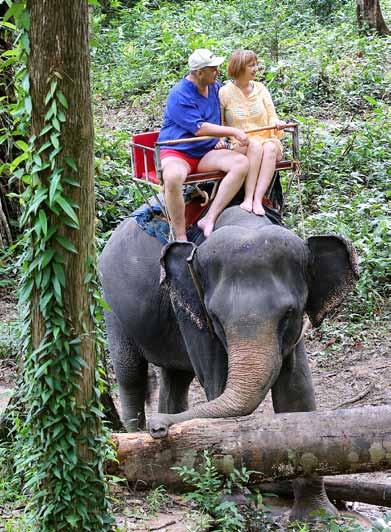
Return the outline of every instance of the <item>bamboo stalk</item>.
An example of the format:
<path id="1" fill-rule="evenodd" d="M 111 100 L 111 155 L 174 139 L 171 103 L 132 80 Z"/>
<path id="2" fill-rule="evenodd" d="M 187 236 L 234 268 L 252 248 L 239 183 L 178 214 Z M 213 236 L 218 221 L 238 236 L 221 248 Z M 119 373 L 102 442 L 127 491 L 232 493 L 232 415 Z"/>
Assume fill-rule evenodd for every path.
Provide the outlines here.
<path id="1" fill-rule="evenodd" d="M 155 144 L 159 146 L 162 145 L 173 145 L 188 142 L 194 142 L 212 139 L 215 138 L 221 138 L 214 136 L 201 136 L 199 137 L 194 137 L 163 141 L 162 142 L 158 142 Z M 245 133 L 253 133 L 271 130 L 278 129 L 287 129 L 292 127 L 296 127 L 299 125 L 296 123 L 287 123 L 284 127 L 278 128 L 274 126 L 266 126 L 259 128 L 255 128 L 245 131 Z"/>

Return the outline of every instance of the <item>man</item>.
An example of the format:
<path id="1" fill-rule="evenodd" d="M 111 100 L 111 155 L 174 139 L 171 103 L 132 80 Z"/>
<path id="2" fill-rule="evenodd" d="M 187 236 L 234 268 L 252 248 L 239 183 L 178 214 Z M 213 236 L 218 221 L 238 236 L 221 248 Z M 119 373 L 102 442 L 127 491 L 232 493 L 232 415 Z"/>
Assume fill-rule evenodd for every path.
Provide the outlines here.
<path id="1" fill-rule="evenodd" d="M 225 58 L 216 56 L 208 49 L 197 49 L 189 58 L 188 63 L 190 70 L 189 74 L 173 87 L 169 94 L 159 141 L 163 143 L 161 147 L 161 157 L 166 205 L 170 216 L 176 240 L 186 241 L 185 218 L 185 207 L 182 192 L 182 186 L 190 173 L 216 171 L 226 172 L 226 176 L 221 182 L 217 193 L 205 217 L 198 222 L 199 227 L 207 238 L 211 234 L 218 216 L 239 190 L 248 172 L 248 161 L 245 155 L 225 149 L 215 149 L 218 138 L 176 144 L 175 146 L 164 145 L 164 141 L 199 136 L 209 136 L 218 137 L 233 136 L 244 146 L 248 144 L 247 134 L 237 128 L 221 126 L 221 114 L 218 93 L 220 86 L 216 81 L 219 66 Z"/>

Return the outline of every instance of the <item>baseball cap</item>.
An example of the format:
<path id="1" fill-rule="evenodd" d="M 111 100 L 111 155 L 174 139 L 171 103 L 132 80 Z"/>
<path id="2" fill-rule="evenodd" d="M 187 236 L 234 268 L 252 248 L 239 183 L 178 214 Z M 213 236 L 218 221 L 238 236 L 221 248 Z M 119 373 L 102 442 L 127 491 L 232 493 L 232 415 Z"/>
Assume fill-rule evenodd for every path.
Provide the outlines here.
<path id="1" fill-rule="evenodd" d="M 217 56 L 207 49 L 197 49 L 189 56 L 188 63 L 190 70 L 199 70 L 206 67 L 213 67 L 218 66 L 222 64 L 225 58 Z"/>

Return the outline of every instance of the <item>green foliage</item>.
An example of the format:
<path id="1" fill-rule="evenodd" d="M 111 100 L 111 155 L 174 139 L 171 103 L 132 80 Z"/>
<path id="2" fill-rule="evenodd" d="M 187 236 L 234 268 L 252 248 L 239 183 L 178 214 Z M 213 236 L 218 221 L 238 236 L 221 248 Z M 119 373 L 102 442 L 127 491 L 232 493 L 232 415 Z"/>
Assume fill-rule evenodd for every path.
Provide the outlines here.
<path id="1" fill-rule="evenodd" d="M 97 229 L 99 236 L 99 242 L 105 242 L 114 228 L 135 209 L 145 202 L 136 187 L 130 180 L 130 161 L 129 150 L 125 145 L 130 136 L 125 132 L 118 132 L 111 135 L 98 134 L 96 139 L 95 160 L 95 188 L 97 205 L 96 209 L 97 221 Z"/>
<path id="2" fill-rule="evenodd" d="M 229 500 L 229 497 L 235 493 L 243 491 L 249 482 L 252 471 L 248 470 L 244 467 L 239 470 L 235 469 L 225 478 L 219 474 L 211 456 L 208 451 L 204 451 L 202 455 L 203 460 L 200 469 L 189 468 L 185 466 L 171 468 L 177 472 L 183 481 L 191 486 L 192 491 L 186 495 L 186 499 L 195 503 L 199 511 L 212 517 L 214 521 L 213 529 L 217 532 L 236 532 L 242 530 L 250 530 L 248 521 L 242 514 L 233 500 Z M 265 525 L 269 520 L 261 507 L 257 513 L 251 516 L 251 520 L 259 526 Z"/>
<path id="3" fill-rule="evenodd" d="M 79 392 L 78 382 L 81 378 L 85 363 L 81 355 L 81 339 L 74 334 L 65 312 L 63 295 L 66 285 L 64 253 L 76 253 L 73 243 L 60 229 L 66 226 L 78 231 L 77 205 L 64 195 L 64 185 L 80 186 L 71 176 L 76 170 L 75 161 L 64 155 L 64 167 L 59 164 L 61 126 L 66 120 L 67 102 L 61 90 L 61 76 L 56 72 L 48 81 L 48 91 L 45 102 L 47 107 L 44 126 L 39 136 L 31 138 L 27 168 L 21 179 L 27 185 L 21 199 L 25 207 L 20 221 L 25 230 L 26 250 L 22 260 L 22 287 L 20 293 L 20 302 L 27 304 L 24 322 L 24 399 L 28 413 L 26 423 L 29 428 L 23 450 L 17 464 L 17 471 L 25 474 L 24 490 L 31 493 L 30 507 L 34 514 L 34 521 L 40 524 L 40 530 L 84 530 L 108 530 L 111 522 L 107 513 L 106 490 L 102 472 L 102 465 L 107 453 L 100 420 L 101 414 L 98 388 L 85 405 L 77 404 L 75 399 Z M 32 325 L 31 303 L 36 290 L 39 294 L 39 310 L 43 319 L 43 337 L 39 346 L 33 347 L 31 335 Z M 95 274 L 91 260 L 86 282 L 93 292 Z M 80 452 L 82 445 L 89 449 L 88 456 L 82 456 Z M 99 383 L 99 375 L 94 377 Z M 94 306 L 90 309 L 94 315 Z"/>
<path id="4" fill-rule="evenodd" d="M 5 322 L 0 321 L 0 359 L 7 358 L 16 358 L 19 351 L 19 341 L 20 327 L 19 323 L 15 321 Z"/>
<path id="5" fill-rule="evenodd" d="M 353 516 L 345 516 L 335 517 L 326 513 L 322 513 L 316 516 L 316 523 L 312 524 L 296 522 L 290 523 L 288 526 L 288 530 L 294 532 L 314 532 L 318 531 L 321 532 L 325 531 L 330 532 L 363 532 L 369 528 L 365 527 L 362 527 Z M 390 530 L 391 518 L 391 514 L 386 514 L 383 519 L 378 519 L 371 528 L 371 532 L 386 532 Z"/>
<path id="6" fill-rule="evenodd" d="M 301 228 L 300 201 L 303 208 L 306 234 L 339 233 L 352 240 L 359 253 L 361 276 L 349 309 L 353 314 L 367 317 L 382 311 L 390 292 L 390 247 L 391 119 L 390 115 L 391 89 L 389 39 L 375 36 L 361 36 L 357 33 L 354 6 L 344 0 L 273 1 L 255 2 L 232 0 L 194 0 L 174 5 L 170 2 L 151 3 L 142 0 L 132 9 L 122 9 L 103 27 L 101 18 L 95 17 L 94 27 L 93 74 L 95 89 L 108 103 L 125 105 L 129 112 L 125 131 L 145 130 L 160 126 L 163 105 L 169 89 L 187 70 L 186 59 L 195 47 L 209 47 L 227 58 L 234 48 L 249 48 L 256 51 L 264 67 L 261 78 L 267 83 L 281 118 L 293 117 L 300 121 L 303 170 L 302 199 L 295 184 L 288 200 L 287 224 L 293 228 Z M 113 184 L 99 192 L 101 216 L 106 234 L 115 222 L 128 212 L 121 191 L 129 195 L 129 202 L 133 205 L 134 195 L 126 180 L 127 164 L 117 157 L 106 164 L 99 161 L 101 174 L 110 176 Z M 125 170 L 121 177 L 121 165 Z M 226 76 L 223 68 L 221 78 Z"/>
<path id="7" fill-rule="evenodd" d="M 166 494 L 166 490 L 164 486 L 160 485 L 154 489 L 149 492 L 145 499 L 148 507 L 148 511 L 153 514 L 154 514 L 165 507 L 169 501 L 169 499 Z"/>
<path id="8" fill-rule="evenodd" d="M 361 275 L 349 307 L 361 319 L 379 312 L 384 305 L 391 292 L 390 260 L 391 236 L 390 208 L 391 158 L 391 116 L 389 108 L 380 102 L 368 97 L 370 101 L 375 103 L 364 119 L 335 124 L 331 131 L 324 122 L 312 119 L 307 121 L 302 152 L 304 181 L 301 186 L 303 203 L 305 214 L 305 229 L 307 234 L 336 233 L 351 239 L 358 252 Z M 291 196 L 288 203 L 289 215 L 286 222 L 292 227 L 300 226 L 299 211 L 299 196 L 296 188 L 296 194 Z"/>
<path id="9" fill-rule="evenodd" d="M 103 474 L 103 464 L 109 452 L 106 433 L 101 422 L 102 414 L 99 402 L 101 381 L 98 372 L 93 376 L 95 384 L 91 397 L 83 405 L 76 399 L 80 394 L 79 383 L 86 365 L 81 352 L 81 338 L 73 329 L 65 310 L 64 297 L 66 286 L 66 255 L 77 251 L 67 234 L 79 230 L 78 205 L 65 194 L 67 187 L 78 187 L 76 163 L 62 150 L 61 139 L 62 129 L 67 119 L 68 103 L 61 89 L 63 77 L 55 71 L 47 80 L 46 111 L 43 129 L 28 142 L 18 140 L 17 144 L 22 154 L 11 163 L 9 169 L 23 183 L 23 191 L 19 197 L 23 210 L 21 221 L 25 251 L 20 260 L 22 275 L 20 294 L 20 302 L 24 307 L 22 334 L 24 362 L 23 381 L 20 386 L 20 401 L 24 403 L 26 417 L 23 421 L 23 430 L 17 431 L 17 451 L 14 464 L 16 477 L 23 479 L 23 491 L 28 497 L 28 515 L 32 525 L 42 531 L 65 530 L 111 530 L 111 521 L 106 495 L 107 489 Z M 19 40 L 20 46 L 18 58 L 21 83 L 24 92 L 19 92 L 14 114 L 17 127 L 25 128 L 31 113 L 28 77 L 25 65 L 29 50 L 27 33 L 21 31 Z M 86 285 L 91 297 L 90 314 L 94 320 L 98 300 L 94 260 L 90 256 L 87 266 Z M 6 18 L 12 15 L 22 31 L 28 28 L 28 13 L 23 2 L 11 3 Z M 42 338 L 39 345 L 33 345 L 32 328 L 34 319 L 33 308 L 42 316 Z"/>

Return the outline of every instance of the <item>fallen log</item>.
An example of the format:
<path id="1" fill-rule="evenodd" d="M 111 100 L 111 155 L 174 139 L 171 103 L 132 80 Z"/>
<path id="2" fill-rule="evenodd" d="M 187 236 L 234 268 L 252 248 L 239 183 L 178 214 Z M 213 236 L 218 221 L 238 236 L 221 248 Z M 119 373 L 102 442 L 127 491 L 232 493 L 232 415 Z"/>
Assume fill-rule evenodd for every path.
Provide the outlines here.
<path id="1" fill-rule="evenodd" d="M 354 479 L 335 479 L 325 478 L 325 486 L 327 494 L 331 500 L 340 500 L 352 502 L 358 502 L 380 506 L 391 507 L 391 485 L 374 482 L 370 482 Z M 286 480 L 276 483 L 261 483 L 256 485 L 261 493 L 270 493 L 281 496 L 293 497 L 292 481 Z"/>
<path id="2" fill-rule="evenodd" d="M 199 419 L 172 426 L 166 439 L 154 440 L 148 433 L 112 434 L 117 450 L 118 462 L 109 466 L 109 470 L 116 474 L 124 476 L 134 484 L 147 487 L 163 484 L 172 489 L 183 489 L 183 484 L 177 472 L 172 470 L 173 465 L 198 469 L 202 463 L 202 452 L 208 449 L 219 471 L 226 474 L 243 466 L 255 472 L 252 476 L 252 483 L 271 482 L 306 475 L 336 475 L 369 472 L 391 469 L 391 405 L 340 410 L 282 414 L 262 419 L 254 415 L 240 418 L 220 419 Z"/>

